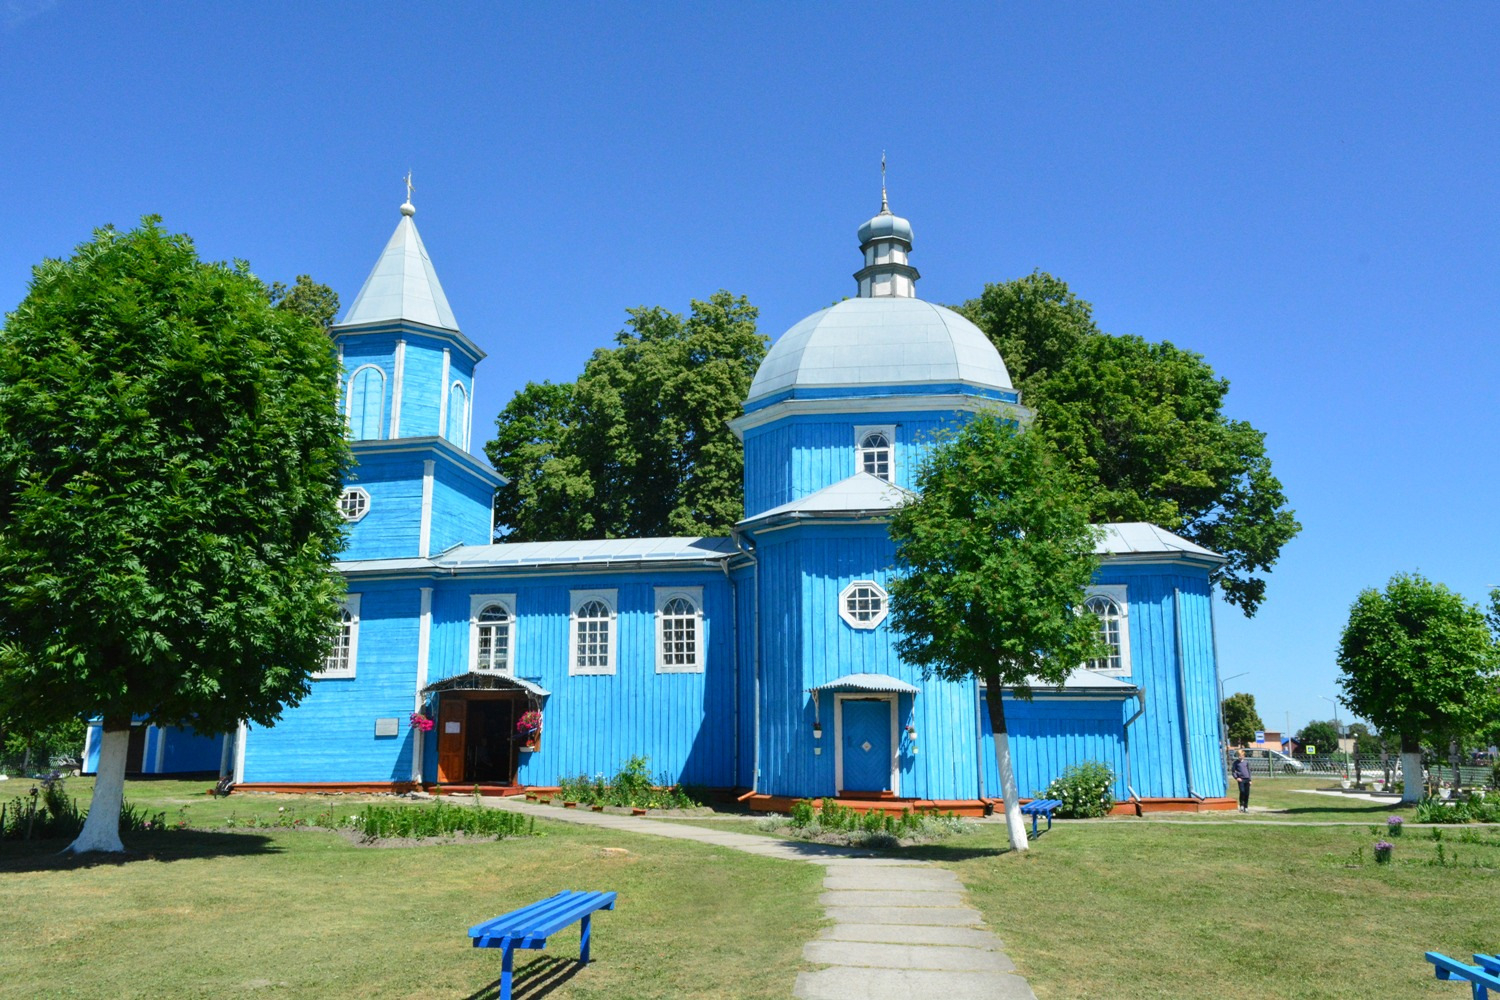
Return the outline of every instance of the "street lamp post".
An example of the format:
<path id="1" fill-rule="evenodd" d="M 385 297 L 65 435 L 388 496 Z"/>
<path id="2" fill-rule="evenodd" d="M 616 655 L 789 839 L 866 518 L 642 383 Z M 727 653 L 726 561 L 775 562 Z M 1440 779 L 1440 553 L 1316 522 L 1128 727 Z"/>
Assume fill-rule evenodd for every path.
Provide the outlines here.
<path id="1" fill-rule="evenodd" d="M 1225 678 L 1220 678 L 1218 682 L 1220 697 L 1221 748 L 1227 760 L 1228 752 L 1228 746 L 1227 725 L 1224 720 L 1223 713 L 1223 704 L 1225 700 L 1225 682 L 1247 674 L 1251 671 L 1247 671 Z"/>
<path id="2" fill-rule="evenodd" d="M 1338 712 L 1339 704 L 1336 699 L 1325 696 L 1317 696 L 1322 700 L 1328 701 L 1332 703 L 1334 707 L 1334 720 L 1336 732 L 1341 741 L 1344 735 Z M 1347 759 L 1345 762 L 1344 777 L 1348 779 Z M 1341 753 L 1342 749 L 1340 745 L 1338 748 Z"/>

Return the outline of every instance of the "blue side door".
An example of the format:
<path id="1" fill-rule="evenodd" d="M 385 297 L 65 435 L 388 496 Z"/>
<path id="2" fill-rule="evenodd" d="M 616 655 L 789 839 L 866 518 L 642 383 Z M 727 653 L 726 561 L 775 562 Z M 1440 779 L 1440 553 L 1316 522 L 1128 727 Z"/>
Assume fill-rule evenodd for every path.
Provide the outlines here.
<path id="1" fill-rule="evenodd" d="M 842 705 L 842 734 L 843 790 L 869 792 L 890 791 L 892 771 L 891 711 L 889 702 L 882 700 L 843 700 Z"/>

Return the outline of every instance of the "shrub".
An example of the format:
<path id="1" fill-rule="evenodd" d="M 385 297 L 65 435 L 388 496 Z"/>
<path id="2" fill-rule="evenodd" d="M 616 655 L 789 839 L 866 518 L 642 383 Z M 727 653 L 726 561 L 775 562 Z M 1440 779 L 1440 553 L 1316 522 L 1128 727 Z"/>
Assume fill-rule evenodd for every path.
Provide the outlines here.
<path id="1" fill-rule="evenodd" d="M 1113 793 L 1114 775 L 1108 765 L 1095 761 L 1086 761 L 1068 767 L 1063 774 L 1052 781 L 1043 793 L 1034 793 L 1036 797 L 1060 800 L 1064 804 L 1055 811 L 1059 818 L 1089 818 L 1107 815 L 1114 805 Z"/>
<path id="2" fill-rule="evenodd" d="M 606 783 L 601 774 L 591 778 L 584 776 L 559 781 L 559 793 L 565 801 L 636 808 L 690 808 L 699 802 L 680 786 L 674 785 L 663 779 L 659 785 L 650 777 L 647 757 L 634 756 L 629 758 L 613 778 Z"/>
<path id="3" fill-rule="evenodd" d="M 28 792 L 0 805 L 0 840 L 17 840 L 75 838 L 82 829 L 86 813 L 78 807 L 76 799 L 66 794 L 63 777 L 54 773 L 38 782 Z M 120 817 L 120 833 L 125 834 L 166 828 L 165 812 L 145 813 L 126 801 L 122 805 Z"/>
<path id="4" fill-rule="evenodd" d="M 361 813 L 348 818 L 346 824 L 369 838 L 420 838 L 453 836 L 463 834 L 471 836 L 492 836 L 496 839 L 534 835 L 535 818 L 516 813 L 471 806 L 453 806 L 440 801 L 431 807 L 410 806 L 394 807 L 369 806 Z"/>

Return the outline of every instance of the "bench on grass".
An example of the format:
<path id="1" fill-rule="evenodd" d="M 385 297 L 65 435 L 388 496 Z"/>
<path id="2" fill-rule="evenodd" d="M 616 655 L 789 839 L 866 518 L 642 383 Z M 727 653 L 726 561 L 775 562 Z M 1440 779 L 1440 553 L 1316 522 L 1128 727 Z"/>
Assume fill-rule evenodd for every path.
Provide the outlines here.
<path id="1" fill-rule="evenodd" d="M 614 908 L 617 894 L 613 892 L 592 892 L 564 891 L 553 896 L 473 926 L 468 931 L 474 947 L 502 949 L 502 973 L 500 983 L 500 1000 L 511 1000 L 514 950 L 519 949 L 542 949 L 546 946 L 548 937 L 575 922 L 581 921 L 580 965 L 590 961 L 591 917 L 595 911 Z"/>
<path id="2" fill-rule="evenodd" d="M 1031 816 L 1033 825 L 1032 832 L 1033 839 L 1039 835 L 1038 828 L 1038 818 L 1045 815 L 1048 822 L 1048 830 L 1052 828 L 1053 816 L 1053 810 L 1063 805 L 1062 800 L 1046 799 L 1035 799 L 1019 807 L 1022 814 Z"/>
<path id="3" fill-rule="evenodd" d="M 1457 979 L 1467 981 L 1471 988 L 1471 1000 L 1488 1000 L 1490 988 L 1500 990 L 1500 960 L 1491 955 L 1474 954 L 1475 965 L 1469 965 L 1435 952 L 1425 952 L 1425 959 L 1435 966 L 1435 977 L 1440 980 Z"/>

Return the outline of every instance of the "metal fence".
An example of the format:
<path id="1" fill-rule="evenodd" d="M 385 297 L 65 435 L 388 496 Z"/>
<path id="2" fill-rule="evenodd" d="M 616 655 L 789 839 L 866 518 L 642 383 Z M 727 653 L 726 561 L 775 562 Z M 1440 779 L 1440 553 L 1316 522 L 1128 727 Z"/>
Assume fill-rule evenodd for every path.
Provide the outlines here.
<path id="1" fill-rule="evenodd" d="M 1391 753 L 1383 761 L 1380 755 L 1361 755 L 1337 754 L 1291 757 L 1266 751 L 1246 750 L 1252 775 L 1271 777 L 1325 777 L 1338 780 L 1362 781 L 1367 784 L 1377 780 L 1391 782 L 1403 780 L 1400 754 Z M 1424 768 L 1424 779 L 1429 782 L 1474 787 L 1497 785 L 1497 769 L 1489 765 L 1461 766 L 1456 771 L 1452 765 L 1428 760 Z M 1226 761 L 1232 763 L 1236 754 L 1231 750 Z"/>

